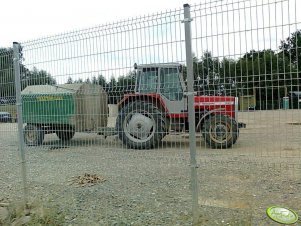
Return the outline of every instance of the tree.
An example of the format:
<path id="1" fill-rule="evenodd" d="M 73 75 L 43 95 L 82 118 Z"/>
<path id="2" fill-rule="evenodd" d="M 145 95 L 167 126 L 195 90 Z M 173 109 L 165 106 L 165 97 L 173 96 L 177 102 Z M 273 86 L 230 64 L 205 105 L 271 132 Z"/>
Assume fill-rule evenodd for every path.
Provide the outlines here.
<path id="1" fill-rule="evenodd" d="M 224 57 L 220 63 L 219 76 L 220 78 L 219 83 L 221 84 L 220 86 L 222 89 L 222 93 L 224 93 L 226 95 L 238 96 L 238 86 L 236 72 L 236 61 L 233 59 L 228 58 Z"/>
<path id="2" fill-rule="evenodd" d="M 15 90 L 15 86 L 14 81 L 15 81 L 14 77 L 13 68 L 13 52 L 12 48 L 0 48 L 0 97 L 3 96 L 14 96 Z"/>
<path id="3" fill-rule="evenodd" d="M 281 41 L 280 49 L 284 55 L 288 58 L 291 63 L 295 65 L 298 69 L 299 77 L 301 77 L 301 72 L 300 74 L 301 66 L 301 30 L 298 30 L 293 33 L 287 38 L 286 39 Z"/>
<path id="4" fill-rule="evenodd" d="M 83 79 L 81 78 L 77 79 L 79 80 L 74 80 L 74 83 L 83 83 Z"/>
<path id="5" fill-rule="evenodd" d="M 117 85 L 118 89 L 124 93 L 133 92 L 135 87 L 136 77 L 136 71 L 130 71 L 127 75 L 118 77 Z"/>
<path id="6" fill-rule="evenodd" d="M 109 89 L 112 90 L 116 90 L 117 88 L 117 82 L 114 76 L 112 76 L 109 83 L 108 84 Z"/>
<path id="7" fill-rule="evenodd" d="M 236 74 L 238 86 L 240 89 L 240 95 L 256 95 L 257 102 L 259 103 L 260 109 L 268 109 L 279 108 L 280 100 L 286 93 L 287 89 L 293 90 L 298 84 L 298 76 L 295 68 L 290 62 L 289 58 L 283 54 L 268 49 L 268 50 L 255 51 L 253 50 L 243 55 L 236 63 Z"/>
<path id="8" fill-rule="evenodd" d="M 30 71 L 26 69 L 26 71 L 22 73 L 21 84 L 22 82 L 22 88 L 24 88 L 29 85 L 46 85 L 44 84 L 52 85 L 56 84 L 56 80 L 47 72 L 44 70 L 38 70 L 35 66 L 32 71 Z"/>
<path id="9" fill-rule="evenodd" d="M 93 84 L 97 84 L 97 80 L 95 76 L 93 76 L 91 82 Z"/>
<path id="10" fill-rule="evenodd" d="M 15 78 L 13 64 L 13 48 L 0 48 L 0 96 L 9 97 L 15 97 Z M 48 73 L 44 70 L 39 70 L 34 67 L 31 71 L 23 65 L 21 61 L 20 66 L 20 72 L 21 88 L 23 89 L 29 85 L 52 84 L 56 84 L 55 79 Z M 20 56 L 22 60 L 22 48 L 20 48 Z"/>
<path id="11" fill-rule="evenodd" d="M 198 91 L 199 95 L 232 95 L 236 93 L 236 82 L 234 77 L 235 65 L 235 61 L 225 58 L 221 61 L 216 57 L 212 56 L 211 52 L 205 51 L 200 59 L 193 57 L 194 72 L 195 90 Z"/>
<path id="12" fill-rule="evenodd" d="M 194 57 L 193 59 L 195 86 L 195 90 L 199 92 L 199 95 L 230 95 L 234 96 L 247 95 L 255 95 L 261 109 L 266 109 L 279 108 L 281 98 L 286 95 L 288 91 L 298 90 L 299 83 L 300 71 L 298 75 L 297 65 L 301 60 L 292 58 L 292 53 L 287 53 L 283 51 L 278 53 L 272 50 L 268 49 L 258 51 L 252 50 L 246 53 L 241 57 L 236 60 L 228 58 L 219 59 L 212 56 L 211 52 L 205 51 L 200 59 Z M 292 38 L 292 40 L 296 40 L 296 38 Z M 298 43 L 297 41 L 293 43 Z"/>
<path id="13" fill-rule="evenodd" d="M 107 87 L 107 83 L 105 77 L 102 75 L 98 75 L 98 76 L 96 79 L 95 76 L 92 80 L 92 83 L 100 85 L 103 87 Z"/>
<path id="14" fill-rule="evenodd" d="M 73 80 L 71 76 L 69 76 L 67 80 L 66 84 L 72 84 L 73 82 Z"/>
<path id="15" fill-rule="evenodd" d="M 90 78 L 87 78 L 85 81 L 86 84 L 91 84 L 91 82 Z"/>

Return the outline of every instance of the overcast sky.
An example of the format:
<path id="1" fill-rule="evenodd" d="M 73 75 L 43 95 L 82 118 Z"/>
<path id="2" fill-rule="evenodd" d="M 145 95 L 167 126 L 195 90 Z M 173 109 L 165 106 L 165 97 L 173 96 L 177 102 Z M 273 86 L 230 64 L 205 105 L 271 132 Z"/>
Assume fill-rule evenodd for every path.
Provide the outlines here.
<path id="1" fill-rule="evenodd" d="M 300 28 L 301 16 L 299 11 L 301 0 L 202 0 L 197 2 L 180 0 L 118 0 L 112 1 L 90 0 L 83 1 L 55 0 L 18 0 L 10 1 L 6 0 L 0 4 L 1 8 L 0 19 L 0 47 L 11 47 L 13 41 L 21 42 L 23 48 L 24 64 L 29 69 L 36 68 L 45 70 L 53 76 L 61 78 L 63 84 L 70 74 L 74 79 L 91 77 L 101 74 L 107 78 L 125 75 L 132 67 L 134 63 L 140 64 L 162 62 L 176 62 L 185 63 L 186 57 L 184 43 L 184 25 L 180 22 L 184 16 L 176 10 L 183 10 L 183 4 L 187 3 L 191 4 L 192 28 L 192 48 L 195 56 L 200 59 L 205 51 L 210 51 L 214 57 L 238 58 L 250 50 L 257 50 L 271 49 L 277 51 L 281 41 L 286 38 L 293 32 Z M 125 26 L 123 23 L 114 24 L 114 29 L 107 30 L 103 33 L 93 29 L 83 31 L 81 29 L 94 27 L 122 20 L 127 21 Z M 136 21 L 130 19 L 138 16 L 154 14 L 149 21 L 145 19 Z M 44 39 L 40 43 L 38 39 L 62 33 L 68 34 L 66 35 Z M 173 14 L 164 13 L 173 10 Z M 73 33 L 66 33 L 71 31 L 81 31 Z"/>
<path id="2" fill-rule="evenodd" d="M 13 41 L 21 42 L 35 39 L 55 34 L 91 27 L 102 24 L 129 18 L 172 9 L 178 9 L 183 7 L 183 4 L 188 3 L 184 0 L 116 0 L 112 1 L 94 0 L 50 0 L 5 0 L 0 3 L 1 8 L 0 19 L 0 47 L 7 47 L 12 46 Z"/>

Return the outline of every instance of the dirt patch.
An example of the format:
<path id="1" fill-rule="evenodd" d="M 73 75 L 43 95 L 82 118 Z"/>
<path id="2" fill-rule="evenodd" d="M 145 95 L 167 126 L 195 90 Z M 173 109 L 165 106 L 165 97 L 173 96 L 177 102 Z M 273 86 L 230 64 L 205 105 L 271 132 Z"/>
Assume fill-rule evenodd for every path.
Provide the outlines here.
<path id="1" fill-rule="evenodd" d="M 107 180 L 104 177 L 94 174 L 85 173 L 84 175 L 72 177 L 69 181 L 69 184 L 76 185 L 77 187 L 92 186 L 97 184 L 98 183 L 104 182 Z"/>

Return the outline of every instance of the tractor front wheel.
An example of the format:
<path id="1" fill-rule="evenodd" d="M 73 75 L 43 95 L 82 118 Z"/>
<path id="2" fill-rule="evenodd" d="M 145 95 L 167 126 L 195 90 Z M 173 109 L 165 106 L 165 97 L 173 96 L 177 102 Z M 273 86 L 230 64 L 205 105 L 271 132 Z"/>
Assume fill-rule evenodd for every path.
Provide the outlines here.
<path id="1" fill-rule="evenodd" d="M 152 104 L 148 102 L 140 101 L 130 103 L 124 106 L 119 113 L 116 123 L 116 128 L 119 137 L 128 148 L 141 149 L 149 149 L 157 146 L 164 136 L 167 130 L 166 126 L 166 122 L 161 112 L 157 107 Z"/>
<path id="2" fill-rule="evenodd" d="M 204 130 L 202 132 L 203 135 L 207 144 L 212 148 L 218 148 L 220 149 L 229 148 L 234 144 L 235 144 L 238 138 L 238 127 L 237 122 L 233 119 L 227 116 L 223 115 L 213 115 L 208 118 L 205 122 L 204 126 Z"/>

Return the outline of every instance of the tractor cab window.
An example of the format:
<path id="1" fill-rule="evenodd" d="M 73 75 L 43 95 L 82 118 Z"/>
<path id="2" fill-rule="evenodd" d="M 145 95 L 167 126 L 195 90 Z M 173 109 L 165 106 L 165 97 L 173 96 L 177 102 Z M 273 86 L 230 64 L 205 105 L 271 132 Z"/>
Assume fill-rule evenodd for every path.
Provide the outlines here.
<path id="1" fill-rule="evenodd" d="M 160 91 L 167 99 L 175 101 L 176 100 L 181 100 L 183 97 L 183 92 L 179 77 L 178 68 L 161 68 L 160 73 Z"/>
<path id="2" fill-rule="evenodd" d="M 158 73 L 158 68 L 143 68 L 143 70 L 139 71 L 138 76 L 138 84 L 137 91 L 141 93 L 156 93 L 157 91 Z"/>

